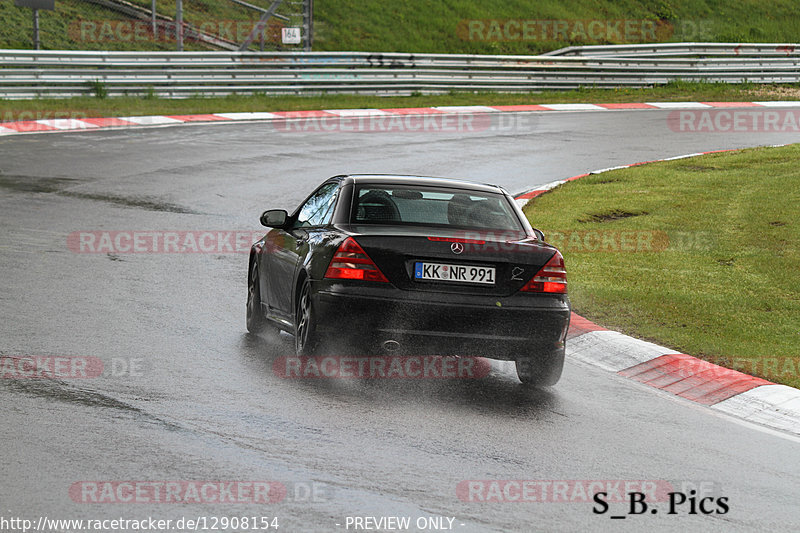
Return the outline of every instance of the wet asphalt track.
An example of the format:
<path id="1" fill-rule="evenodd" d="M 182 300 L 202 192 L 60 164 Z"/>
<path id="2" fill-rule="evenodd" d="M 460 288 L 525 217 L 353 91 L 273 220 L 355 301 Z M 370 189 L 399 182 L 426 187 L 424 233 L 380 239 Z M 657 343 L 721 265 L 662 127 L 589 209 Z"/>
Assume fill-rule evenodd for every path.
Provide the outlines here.
<path id="1" fill-rule="evenodd" d="M 340 172 L 379 172 L 456 176 L 497 183 L 516 193 L 542 183 L 609 166 L 700 151 L 798 141 L 797 134 L 689 134 L 672 132 L 666 125 L 667 111 L 612 111 L 597 113 L 519 114 L 511 127 L 474 133 L 280 133 L 267 124 L 208 125 L 0 138 L 0 272 L 0 356 L 65 355 L 100 357 L 107 368 L 99 378 L 78 380 L 0 379 L 2 517 L 98 518 L 278 516 L 282 531 L 345 531 L 346 516 L 453 516 L 455 531 L 654 530 L 689 531 L 790 530 L 799 528 L 800 444 L 797 440 L 752 427 L 605 372 L 568 361 L 562 381 L 552 390 L 524 391 L 511 368 L 498 368 L 481 380 L 318 381 L 281 379 L 271 371 L 274 360 L 293 351 L 292 337 L 252 338 L 244 329 L 246 256 L 239 254 L 77 254 L 67 249 L 67 234 L 78 230 L 259 230 L 258 217 L 264 208 L 293 207 L 322 179 Z M 701 487 L 730 500 L 727 515 L 667 515 L 664 502 L 659 513 L 618 520 L 592 514 L 592 503 L 473 503 L 458 499 L 457 483 L 471 479 L 584 480 L 664 480 L 679 488 Z M 279 504 L 89 504 L 72 502 L 68 487 L 81 480 L 272 480 L 284 483 L 290 494 Z M 141 364 L 134 376 L 118 370 L 133 360 Z M 627 506 L 614 504 L 609 514 L 622 514 Z M 317 497 L 305 497 L 313 485 Z"/>

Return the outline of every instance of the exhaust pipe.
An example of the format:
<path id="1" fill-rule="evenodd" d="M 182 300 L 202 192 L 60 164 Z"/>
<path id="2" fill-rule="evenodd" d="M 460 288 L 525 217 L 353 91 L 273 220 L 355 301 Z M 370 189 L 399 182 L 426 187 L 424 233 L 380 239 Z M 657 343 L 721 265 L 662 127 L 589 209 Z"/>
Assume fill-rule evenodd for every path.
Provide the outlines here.
<path id="1" fill-rule="evenodd" d="M 395 352 L 399 350 L 401 346 L 399 342 L 390 339 L 383 342 L 382 345 L 383 350 L 390 352 Z"/>

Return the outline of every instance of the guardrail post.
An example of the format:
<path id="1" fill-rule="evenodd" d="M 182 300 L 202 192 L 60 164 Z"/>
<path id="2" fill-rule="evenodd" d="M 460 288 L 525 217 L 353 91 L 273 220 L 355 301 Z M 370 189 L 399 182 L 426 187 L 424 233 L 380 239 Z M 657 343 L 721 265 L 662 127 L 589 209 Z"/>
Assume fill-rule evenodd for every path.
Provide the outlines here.
<path id="1" fill-rule="evenodd" d="M 304 51 L 308 52 L 312 51 L 313 41 L 313 0 L 304 0 L 303 18 L 304 38 Z"/>
<path id="2" fill-rule="evenodd" d="M 40 47 L 39 24 L 39 10 L 35 8 L 33 10 L 33 33 L 34 49 L 39 51 Z"/>
<path id="3" fill-rule="evenodd" d="M 183 17 L 182 0 L 176 0 L 176 15 L 175 19 L 176 27 L 176 31 L 177 51 L 183 51 Z"/>

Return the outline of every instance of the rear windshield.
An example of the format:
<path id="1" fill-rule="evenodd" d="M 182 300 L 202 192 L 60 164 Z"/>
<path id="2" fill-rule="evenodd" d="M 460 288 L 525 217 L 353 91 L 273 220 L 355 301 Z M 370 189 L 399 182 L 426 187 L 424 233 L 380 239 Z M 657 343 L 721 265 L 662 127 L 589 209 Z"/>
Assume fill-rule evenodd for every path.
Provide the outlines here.
<path id="1" fill-rule="evenodd" d="M 524 231 L 513 209 L 504 195 L 446 188 L 364 184 L 356 187 L 351 223 L 366 224 L 409 225 L 429 225 L 445 227 L 488 229 L 520 232 Z"/>

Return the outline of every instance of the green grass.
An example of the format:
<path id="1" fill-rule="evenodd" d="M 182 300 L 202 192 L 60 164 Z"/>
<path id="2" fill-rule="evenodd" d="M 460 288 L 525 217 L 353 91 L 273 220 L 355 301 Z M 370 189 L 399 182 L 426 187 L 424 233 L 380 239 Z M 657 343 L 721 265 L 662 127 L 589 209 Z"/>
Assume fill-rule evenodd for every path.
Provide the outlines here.
<path id="1" fill-rule="evenodd" d="M 419 107 L 443 105 L 499 105 L 590 102 L 602 103 L 660 101 L 747 101 L 757 99 L 797 99 L 800 91 L 796 86 L 755 86 L 748 84 L 731 85 L 720 83 L 682 83 L 643 89 L 582 89 L 573 91 L 512 94 L 455 92 L 443 95 L 388 97 L 357 95 L 291 96 L 235 96 L 211 98 L 163 99 L 147 95 L 109 98 L 97 98 L 104 88 L 96 83 L 86 85 L 87 97 L 64 99 L 0 100 L 0 122 L 54 117 L 54 113 L 59 113 L 59 118 L 101 117 L 164 114 L 179 114 L 320 109 Z"/>
<path id="2" fill-rule="evenodd" d="M 175 44 L 119 40 L 99 46 L 97 42 L 91 42 L 80 38 L 80 21 L 94 20 L 124 21 L 129 19 L 123 15 L 80 0 L 57 0 L 55 10 L 40 10 L 40 33 L 41 47 L 46 50 L 75 49 L 138 50 L 144 49 L 157 50 L 175 50 Z M 32 49 L 32 9 L 17 7 L 12 0 L 0 2 L 0 18 L 3 22 L 3 29 L 0 33 L 0 48 L 11 49 Z"/>
<path id="3" fill-rule="evenodd" d="M 155 40 L 144 34 L 142 29 L 138 34 L 131 33 L 128 26 L 120 28 L 113 25 L 116 21 L 132 21 L 128 17 L 113 10 L 82 0 L 56 0 L 55 10 L 40 10 L 40 36 L 42 48 L 48 50 L 71 49 L 92 49 L 125 51 L 146 50 L 157 50 L 172 51 L 177 48 L 174 39 L 163 38 Z M 258 20 L 258 13 L 225 0 L 193 0 L 184 2 L 184 21 L 197 27 L 206 24 L 205 28 L 211 33 L 218 34 L 237 42 L 242 42 L 248 29 L 245 24 L 235 25 L 230 22 L 254 22 Z M 0 34 L 0 48 L 15 49 L 32 49 L 32 11 L 28 8 L 16 7 L 12 0 L 4 0 L 0 5 L 0 18 L 3 22 L 3 30 Z M 175 0 L 157 0 L 157 12 L 168 17 L 175 17 Z M 184 48 L 188 50 L 208 50 L 207 46 L 187 41 Z M 126 0 L 149 10 L 151 5 L 150 0 Z M 144 30 L 149 25 L 146 21 L 136 21 Z M 102 26 L 104 21 L 111 21 L 110 25 Z M 275 36 L 274 30 L 270 35 Z"/>
<path id="4" fill-rule="evenodd" d="M 536 53 L 570 45 L 616 43 L 621 41 L 613 36 L 598 40 L 587 39 L 576 33 L 571 21 L 603 21 L 630 20 L 651 21 L 657 25 L 656 41 L 797 42 L 800 36 L 800 13 L 795 0 L 773 0 L 767 3 L 757 0 L 639 0 L 481 0 L 434 0 L 411 2 L 392 0 L 318 0 L 315 4 L 315 50 L 398 51 L 424 53 Z M 174 49 L 173 43 L 118 40 L 99 44 L 69 34 L 70 25 L 82 20 L 123 19 L 112 11 L 81 0 L 57 0 L 55 11 L 41 11 L 42 46 L 47 49 Z M 464 24 L 470 20 L 504 20 L 526 21 L 557 20 L 570 23 L 570 34 L 523 40 L 470 40 Z M 184 19 L 192 23 L 257 19 L 255 13 L 225 0 L 193 0 L 184 4 Z M 4 23 L 0 41 L 0 48 L 30 48 L 31 14 L 30 9 L 16 7 L 11 0 L 4 0 L 0 5 L 0 18 Z M 157 0 L 159 13 L 174 16 L 175 0 Z M 128 0 L 148 8 L 150 0 Z M 264 8 L 269 5 L 268 0 L 250 0 Z"/>
<path id="5" fill-rule="evenodd" d="M 652 164 L 590 176 L 562 186 L 528 204 L 526 212 L 533 225 L 543 230 L 563 251 L 568 272 L 571 299 L 576 312 L 611 329 L 662 344 L 679 351 L 800 388 L 800 209 L 800 145 L 777 148 L 762 148 Z M 619 238 L 625 234 L 645 237 L 644 245 L 620 252 Z M 596 239 L 585 240 L 590 232 Z"/>
<path id="6" fill-rule="evenodd" d="M 470 20 L 648 20 L 659 23 L 663 29 L 675 28 L 673 32 L 657 32 L 658 40 L 673 41 L 761 42 L 796 42 L 800 33 L 800 14 L 793 0 L 776 0 L 766 3 L 756 0 L 744 0 L 732 3 L 722 0 L 541 0 L 534 2 L 527 0 L 458 0 L 415 2 L 403 2 L 383 0 L 323 0 L 315 3 L 315 15 L 320 27 L 316 43 L 320 50 L 357 50 L 462 53 L 536 53 L 570 45 L 615 43 L 619 40 L 591 41 L 583 40 L 577 35 L 567 39 L 552 40 L 502 41 L 468 40 L 469 33 L 459 32 L 459 22 Z"/>

